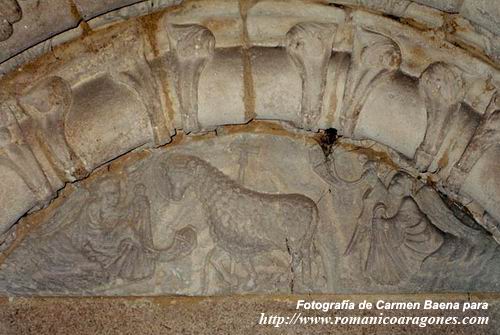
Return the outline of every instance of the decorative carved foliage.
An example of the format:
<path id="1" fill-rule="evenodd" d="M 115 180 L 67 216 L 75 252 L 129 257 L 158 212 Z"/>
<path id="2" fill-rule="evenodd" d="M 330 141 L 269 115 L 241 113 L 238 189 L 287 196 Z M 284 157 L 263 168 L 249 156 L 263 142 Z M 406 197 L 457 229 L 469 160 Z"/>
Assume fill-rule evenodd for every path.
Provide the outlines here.
<path id="1" fill-rule="evenodd" d="M 177 72 L 176 83 L 176 88 L 180 104 L 183 128 L 186 133 L 200 131 L 200 126 L 198 120 L 198 85 L 201 74 L 206 64 L 213 57 L 215 46 L 215 37 L 208 29 L 199 25 L 171 25 L 169 31 L 169 35 L 172 49 L 174 54 Z"/>
<path id="2" fill-rule="evenodd" d="M 9 168 L 20 176 L 29 188 L 41 202 L 46 201 L 50 197 L 51 193 L 47 180 L 33 154 L 30 148 L 25 141 L 15 115 L 20 113 L 20 109 L 15 100 L 8 100 L 0 103 L 0 165 Z"/>
<path id="3" fill-rule="evenodd" d="M 358 29 L 355 36 L 351 65 L 344 98 L 342 115 L 340 117 L 340 122 L 343 135 L 349 137 L 353 136 L 355 127 L 362 109 L 368 96 L 381 82 L 393 80 L 393 76 L 398 70 L 401 63 L 401 52 L 397 44 L 389 38 L 382 35 Z"/>
<path id="4" fill-rule="evenodd" d="M 299 125 L 307 129 L 314 129 L 318 126 L 316 124 L 321 114 L 326 81 L 328 63 L 331 57 L 333 42 L 336 30 L 336 25 L 332 24 L 312 23 L 300 23 L 291 28 L 286 35 L 286 49 L 291 59 L 300 73 L 302 81 L 302 95 L 301 110 L 299 116 Z"/>
<path id="5" fill-rule="evenodd" d="M 135 165 L 103 173 L 107 175 L 76 184 L 76 189 L 51 216 L 12 253 L 0 272 L 0 291 L 12 293 L 86 294 L 157 293 L 206 294 L 233 292 L 310 291 L 425 290 L 497 290 L 499 248 L 490 237 L 463 217 L 456 217 L 434 188 L 414 178 L 419 173 L 407 161 L 387 162 L 367 147 L 352 149 L 348 159 L 325 149 L 326 160 L 298 164 L 300 145 L 311 145 L 312 135 L 273 151 L 268 148 L 283 140 L 276 135 L 260 141 L 248 135 L 231 142 L 217 131 L 217 139 L 211 142 L 196 141 L 173 148 L 174 153 L 163 156 L 162 148 L 146 152 L 155 158 L 138 157 Z M 448 181 L 459 188 L 484 151 L 500 143 L 500 110 L 497 98 L 484 113 L 493 88 L 475 100 L 476 92 L 465 93 L 471 86 L 466 67 L 488 72 L 487 65 L 460 60 L 461 70 L 439 61 L 421 69 L 435 59 L 444 59 L 442 51 L 422 52 L 422 59 L 401 57 L 414 47 L 406 30 L 394 35 L 379 26 L 383 21 L 371 14 L 357 13 L 345 22 L 344 9 L 337 9 L 339 20 L 326 16 L 318 21 L 338 24 L 307 22 L 294 25 L 285 36 L 286 48 L 265 49 L 265 45 L 279 45 L 284 33 L 271 35 L 273 41 L 259 44 L 259 34 L 246 30 L 244 48 L 251 47 L 242 59 L 238 47 L 215 51 L 215 36 L 210 30 L 197 24 L 169 25 L 170 58 L 158 60 L 166 48 L 164 41 L 147 28 L 150 43 L 142 50 L 150 59 L 135 59 L 116 69 L 113 42 L 95 54 L 108 63 L 91 68 L 88 78 L 72 87 L 60 77 L 49 77 L 21 96 L 18 103 L 9 101 L 0 105 L 0 167 L 12 173 L 33 194 L 41 207 L 66 182 L 86 177 L 88 172 L 131 150 L 150 145 L 152 136 L 157 147 L 168 142 L 174 130 L 170 123 L 178 111 L 184 133 L 195 132 L 256 117 L 295 122 L 297 127 L 313 130 L 338 126 L 341 136 L 375 138 L 374 132 L 390 128 L 401 119 L 404 125 L 388 135 L 394 142 L 377 139 L 410 158 L 420 143 L 414 159 L 419 172 L 432 172 L 439 184 L 455 166 Z M 160 66 L 164 73 L 174 70 L 173 110 L 164 111 L 159 92 L 169 95 L 169 80 L 160 88 L 155 81 Z M 234 85 L 228 77 L 232 70 L 238 83 L 231 101 L 214 91 L 215 100 L 205 100 L 220 83 Z M 382 0 L 371 3 L 372 9 L 391 7 L 396 14 L 406 12 L 408 0 Z M 482 223 L 499 242 L 499 222 L 486 209 Z M 0 243 L 13 238 L 11 223 L 0 222 Z M 418 124 L 412 140 L 398 148 L 393 143 L 403 142 L 405 131 Z M 53 64 L 56 73 L 87 70 L 70 63 L 59 68 Z M 217 35 L 224 26 L 200 19 L 201 15 L 188 22 L 205 22 Z M 0 41 L 2 32 L 4 9 L 15 3 L 7 0 L 0 5 Z M 206 115 L 216 115 L 220 100 L 225 104 L 220 117 L 210 124 Z M 265 11 L 249 11 L 249 22 L 258 21 Z M 424 111 L 420 106 L 423 98 L 428 116 L 423 143 Z M 282 83 L 293 83 L 274 91 L 278 71 Z M 488 87 L 496 81 L 492 79 L 473 78 Z M 298 102 L 289 97 L 301 97 L 300 114 L 294 115 Z M 346 278 L 356 283 L 356 288 L 342 286 Z M 129 29 L 125 38 L 137 38 L 135 29 Z M 392 91 L 378 101 L 370 99 L 386 91 Z M 267 114 L 242 114 L 259 110 L 273 110 Z M 334 36 L 340 52 L 332 56 Z M 419 107 L 397 113 L 405 104 Z M 449 273 L 462 274 L 447 284 Z M 240 104 L 242 117 L 230 110 Z M 8 88 L 22 87 L 13 78 Z M 100 42 L 97 33 L 87 38 Z M 416 77 L 421 72 L 418 96 Z M 385 102 L 393 103 L 394 108 L 384 108 Z M 284 107 L 277 105 L 286 100 L 292 101 Z M 397 120 L 391 124 L 383 124 L 388 119 Z M 290 130 L 290 138 L 300 135 Z M 395 166 L 403 162 L 407 170 Z M 198 108 L 201 100 L 207 108 Z M 447 274 L 439 272 L 446 265 Z"/>
<path id="6" fill-rule="evenodd" d="M 145 106 L 150 120 L 154 135 L 154 143 L 157 145 L 163 145 L 169 142 L 171 138 L 171 129 L 169 129 L 170 124 L 166 118 L 162 106 L 160 96 L 160 90 L 157 86 L 155 80 L 155 74 L 150 66 L 147 62 L 136 62 L 135 67 L 130 71 L 117 73 L 113 73 L 113 78 L 119 82 L 126 85 L 136 93 Z"/>
<path id="7" fill-rule="evenodd" d="M 65 122 L 72 103 L 72 94 L 70 85 L 60 77 L 51 77 L 38 84 L 25 95 L 20 98 L 20 103 L 25 114 L 20 121 L 20 126 L 35 155 L 42 166 L 46 174 L 49 174 L 49 180 L 54 189 L 57 189 L 62 181 L 73 180 L 77 177 L 81 177 L 87 174 L 67 141 L 65 133 Z"/>
<path id="8" fill-rule="evenodd" d="M 427 129 L 424 139 L 416 153 L 415 159 L 417 168 L 421 171 L 426 171 L 429 166 L 441 147 L 443 141 L 447 134 L 457 123 L 461 116 L 460 105 L 464 97 L 464 84 L 457 72 L 453 67 L 442 63 L 433 63 L 424 71 L 420 79 L 419 87 L 425 102 L 427 113 Z"/>
<path id="9" fill-rule="evenodd" d="M 13 29 L 12 24 L 13 24 L 21 20 L 22 16 L 22 11 L 17 1 L 18 0 L 2 0 L 0 3 L 0 42 L 7 40 L 13 33 Z"/>

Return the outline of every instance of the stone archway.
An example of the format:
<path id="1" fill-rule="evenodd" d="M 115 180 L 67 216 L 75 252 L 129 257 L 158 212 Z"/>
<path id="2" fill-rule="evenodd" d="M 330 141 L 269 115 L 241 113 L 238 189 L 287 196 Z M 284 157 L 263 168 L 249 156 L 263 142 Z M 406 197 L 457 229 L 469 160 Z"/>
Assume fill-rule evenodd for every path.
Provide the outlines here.
<path id="1" fill-rule="evenodd" d="M 29 21 L 33 10 L 28 3 L 7 2 L 12 16 L 2 34 L 1 122 L 0 183 L 0 230 L 2 238 L 0 293 L 27 295 L 103 295 L 208 294 L 258 292 L 341 292 L 498 291 L 500 227 L 499 118 L 498 16 L 479 16 L 485 9 L 497 14 L 499 7 L 491 2 L 453 1 L 327 1 L 323 2 L 239 1 L 154 2 L 110 1 L 108 7 L 91 6 L 85 1 L 71 2 L 66 9 L 73 19 L 31 35 L 15 28 Z"/>

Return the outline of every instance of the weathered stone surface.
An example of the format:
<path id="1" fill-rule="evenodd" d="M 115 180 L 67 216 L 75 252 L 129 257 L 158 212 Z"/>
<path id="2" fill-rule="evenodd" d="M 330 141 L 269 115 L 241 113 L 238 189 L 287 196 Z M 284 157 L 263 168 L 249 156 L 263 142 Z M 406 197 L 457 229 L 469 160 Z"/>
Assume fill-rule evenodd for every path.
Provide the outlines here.
<path id="1" fill-rule="evenodd" d="M 468 226 L 454 215 L 433 189 L 378 159 L 371 158 L 370 149 L 346 150 L 341 143 L 325 158 L 319 146 L 306 137 L 289 138 L 272 135 L 240 135 L 236 134 L 179 146 L 166 152 L 160 150 L 139 161 L 127 163 L 117 171 L 78 185 L 20 245 L 9 254 L 0 271 L 0 289 L 3 294 L 90 295 L 186 294 L 191 295 L 255 292 L 360 292 L 453 290 L 458 291 L 482 290 L 497 291 L 500 268 L 495 260 L 499 256 L 500 246 L 482 231 Z M 445 266 L 446 272 L 437 271 Z"/>
<path id="2" fill-rule="evenodd" d="M 461 14 L 467 19 L 489 30 L 498 35 L 500 35 L 500 7 L 496 1 L 488 0 L 465 0 L 463 5 L 461 9 Z"/>
<path id="3" fill-rule="evenodd" d="M 22 12 L 21 8 L 17 2 L 17 0 L 5 0 L 0 3 L 0 41 L 4 41 L 8 39 L 13 33 L 13 24 L 19 21 L 22 17 Z"/>
<path id="4" fill-rule="evenodd" d="M 45 335 L 73 334 L 90 335 L 100 333 L 133 335 L 138 333 L 147 335 L 166 334 L 258 334 L 302 334 L 319 333 L 353 335 L 365 332 L 378 335 L 412 333 L 431 335 L 447 334 L 466 335 L 473 333 L 479 335 L 497 335 L 500 311 L 498 295 L 474 295 L 440 294 L 406 295 L 315 295 L 245 296 L 206 298 L 176 297 L 103 299 L 97 298 L 15 299 L 11 301 L 2 301 L 0 305 L 0 325 L 8 334 Z M 307 301 L 350 303 L 357 305 L 365 300 L 374 304 L 380 300 L 387 303 L 412 302 L 421 304 L 420 310 L 411 310 L 411 316 L 422 317 L 421 325 L 425 323 L 426 327 L 417 324 L 403 325 L 376 325 L 328 324 L 288 325 L 258 324 L 263 312 L 265 317 L 274 316 L 293 317 L 297 311 L 296 306 L 299 299 Z M 342 310 L 325 312 L 316 310 L 301 310 L 301 317 L 326 317 L 337 318 L 352 317 L 379 317 L 381 313 L 388 317 L 409 317 L 409 310 Z M 480 309 L 463 312 L 459 310 L 447 310 L 438 312 L 434 310 L 421 310 L 425 300 L 431 300 L 436 303 L 457 302 L 462 306 L 464 302 L 488 302 L 488 310 Z M 438 316 L 449 317 L 489 317 L 489 324 L 452 326 L 450 325 L 430 325 L 432 318 Z"/>
<path id="5" fill-rule="evenodd" d="M 405 0 L 306 2 L 204 0 L 182 3 L 164 0 L 141 2 L 65 3 L 54 15 L 74 13 L 49 29 L 43 26 L 50 14 L 42 16 L 39 40 L 18 36 L 16 30 L 34 17 L 25 7 L 33 2 L 7 2 L 0 14 L 14 33 L 3 42 L 32 48 L 1 64 L 0 123 L 0 287 L 3 294 L 95 295 L 168 294 L 205 295 L 235 293 L 320 292 L 499 291 L 500 213 L 497 206 L 500 195 L 498 166 L 500 70 L 497 63 L 496 8 L 491 3 L 466 1 L 461 11 L 468 19 L 433 8 L 430 1 L 423 4 Z M 460 3 L 446 1 L 438 8 L 453 12 Z M 17 66 L 41 54 L 45 55 L 21 68 Z M 78 23 L 81 27 L 47 38 Z M 477 16 L 486 9 L 491 16 Z M 83 22 L 80 15 L 95 18 Z"/>
<path id="6" fill-rule="evenodd" d="M 455 13 L 459 12 L 464 0 L 414 0 L 415 2 L 432 7 L 439 9 L 446 12 Z"/>
<path id="7" fill-rule="evenodd" d="M 309 17 L 315 17 L 314 23 L 327 24 L 338 24 L 344 22 L 346 18 L 344 11 L 334 7 L 325 7 L 324 5 L 313 3 L 305 3 L 301 1 L 290 1 L 286 3 L 279 1 L 267 0 L 265 1 L 259 1 L 254 4 L 248 10 L 246 22 L 247 24 L 248 36 L 253 45 L 264 46 L 285 46 L 286 42 L 284 37 L 289 30 L 294 26 L 301 23 L 310 21 Z M 270 25 L 273 29 L 267 29 Z"/>
<path id="8" fill-rule="evenodd" d="M 108 76 L 103 76 L 75 86 L 72 108 L 67 118 L 68 127 L 66 131 L 70 144 L 82 159 L 88 171 L 117 156 L 142 145 L 151 142 L 153 135 L 150 121 L 145 106 L 131 89 L 122 83 L 114 80 Z M 129 118 L 123 118 L 123 112 L 129 108 L 133 110 Z M 105 117 L 109 122 L 101 122 Z M 130 131 L 133 124 L 134 131 Z"/>
<path id="9" fill-rule="evenodd" d="M 136 3 L 142 0 L 107 0 L 98 2 L 86 0 L 75 0 L 75 4 L 77 8 L 79 13 L 83 19 L 89 19 L 109 11 L 122 7 Z"/>
<path id="10" fill-rule="evenodd" d="M 243 21 L 241 17 L 239 5 L 238 1 L 226 0 L 218 1 L 202 0 L 201 1 L 189 2 L 178 10 L 166 14 L 168 24 L 196 24 L 208 28 L 215 37 L 217 47 L 232 47 L 241 45 L 241 38 L 243 31 Z"/>
<path id="11" fill-rule="evenodd" d="M 79 18 L 72 8 L 71 2 L 67 0 L 56 0 L 49 2 L 43 2 L 32 0 L 18 2 L 22 14 L 22 18 L 17 17 L 15 20 L 9 21 L 9 18 L 5 18 L 9 22 L 13 24 L 11 36 L 7 39 L 0 38 L 0 62 L 4 61 L 18 53 L 60 32 L 74 27 L 78 24 Z M 2 2 L 2 7 L 4 3 L 8 4 L 13 1 L 9 0 Z M 0 17 L 0 21 L 5 19 Z M 4 8 L 0 8 L 3 12 Z"/>
<path id="12" fill-rule="evenodd" d="M 385 144 L 395 149 L 408 157 L 413 157 L 418 146 L 421 142 L 425 133 L 426 121 L 425 110 L 418 93 L 415 88 L 414 83 L 406 78 L 397 76 L 392 80 L 388 80 L 379 84 L 366 98 L 366 102 L 362 108 L 360 113 L 359 118 L 354 134 L 357 138 L 368 139 L 372 139 Z M 403 105 L 407 106 L 404 110 L 399 107 Z M 408 129 L 413 129 L 409 133 Z"/>

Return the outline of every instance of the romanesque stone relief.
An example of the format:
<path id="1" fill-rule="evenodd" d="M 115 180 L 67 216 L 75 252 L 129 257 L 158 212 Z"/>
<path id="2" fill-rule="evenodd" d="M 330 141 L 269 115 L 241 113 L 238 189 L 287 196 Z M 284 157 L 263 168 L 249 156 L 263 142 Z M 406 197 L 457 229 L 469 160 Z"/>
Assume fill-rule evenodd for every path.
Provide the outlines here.
<path id="1" fill-rule="evenodd" d="M 153 132 L 154 140 L 155 145 L 159 146 L 170 142 L 171 137 L 170 120 L 167 119 L 163 110 L 159 92 L 161 91 L 157 84 L 157 80 L 156 75 L 151 66 L 145 61 L 136 61 L 132 70 L 124 72 L 119 72 L 112 75 L 116 81 L 124 84 L 136 93 L 138 97 L 145 105 L 150 121 Z"/>
<path id="2" fill-rule="evenodd" d="M 22 11 L 17 1 L 18 0 L 3 0 L 0 4 L 0 42 L 7 40 L 13 33 L 13 24 L 21 20 L 22 16 Z"/>
<path id="3" fill-rule="evenodd" d="M 19 102 L 23 112 L 19 121 L 20 126 L 26 139 L 49 178 L 52 188 L 56 190 L 61 187 L 64 181 L 72 181 L 87 174 L 81 162 L 67 141 L 65 130 L 66 117 L 71 107 L 72 101 L 72 95 L 71 88 L 67 82 L 60 77 L 50 77 L 35 86 L 21 98 Z"/>
<path id="4" fill-rule="evenodd" d="M 315 163 L 315 171 L 330 184 L 333 197 L 334 207 L 338 212 L 346 212 L 344 208 L 352 208 L 353 204 L 358 210 L 349 213 L 341 219 L 337 218 L 336 222 L 351 222 L 351 226 L 346 228 L 347 236 L 337 237 L 337 241 L 343 241 L 343 257 L 356 264 L 343 265 L 351 277 L 363 278 L 358 285 L 368 290 L 381 286 L 386 290 L 406 288 L 412 290 L 456 289 L 460 290 L 477 288 L 493 290 L 498 290 L 497 280 L 500 270 L 493 257 L 498 257 L 500 249 L 494 240 L 477 225 L 470 226 L 458 219 L 446 205 L 435 190 L 414 178 L 406 171 L 396 169 L 377 157 L 370 157 L 363 148 L 346 150 L 339 145 L 324 162 Z M 443 262 L 449 271 L 462 277 L 463 282 L 457 279 L 450 280 L 451 274 L 441 276 L 438 272 L 439 262 Z M 462 261 L 482 270 L 476 272 L 469 269 L 465 272 Z M 476 285 L 463 278 L 474 278 L 482 283 Z M 468 252 L 471 258 L 464 258 Z"/>
<path id="5" fill-rule="evenodd" d="M 235 137 L 219 142 L 188 146 L 173 153 L 158 152 L 143 161 L 126 167 L 123 176 L 107 175 L 88 183 L 78 184 L 62 205 L 13 252 L 0 271 L 0 286 L 2 291 L 17 294 L 116 294 L 120 293 L 137 294 L 171 293 L 206 294 L 229 292 L 310 291 L 326 284 L 325 255 L 316 237 L 319 220 L 318 209 L 311 197 L 291 192 L 280 194 L 280 189 L 286 190 L 288 182 L 276 180 L 275 171 L 260 176 L 267 188 L 256 190 L 238 183 L 255 182 L 255 170 L 248 168 L 257 162 L 254 156 L 272 156 L 284 147 L 291 151 L 293 142 L 271 137 L 260 139 Z M 219 169 L 227 169 L 226 160 L 239 162 L 231 178 Z M 266 143 L 272 148 L 262 151 L 247 152 L 251 147 L 260 148 Z M 218 168 L 207 161 L 207 157 L 218 158 Z M 206 147 L 215 147 L 215 152 L 207 152 Z M 31 261 L 21 263 L 25 257 Z M 243 158 L 248 152 L 248 160 Z"/>
<path id="6" fill-rule="evenodd" d="M 342 115 L 340 117 L 340 124 L 343 135 L 347 137 L 352 137 L 362 108 L 367 98 L 374 89 L 381 83 L 394 80 L 401 62 L 401 52 L 397 44 L 388 37 L 361 29 L 357 29 L 354 40 L 353 51 L 351 57 L 351 64 L 345 90 Z"/>
<path id="7" fill-rule="evenodd" d="M 40 201 L 46 201 L 50 196 L 50 188 L 44 175 L 29 146 L 26 142 L 18 123 L 16 116 L 20 111 L 19 107 L 14 99 L 6 101 L 0 105 L 0 165 L 16 172 L 28 186 L 31 191 L 35 194 Z"/>
<path id="8" fill-rule="evenodd" d="M 0 249 L 6 246 L 9 239 L 12 235 L 9 231 L 14 223 L 22 216 L 21 212 L 15 212 L 15 205 L 8 201 L 8 199 L 16 199 L 16 195 L 12 194 L 15 190 L 22 190 L 26 189 L 29 193 L 27 206 L 24 211 L 38 209 L 44 205 L 52 196 L 52 191 L 47 179 L 33 153 L 31 149 L 25 140 L 16 118 L 21 110 L 13 97 L 0 103 L 0 169 L 3 176 L 10 176 L 10 182 L 2 185 L 2 190 L 0 193 L 0 198 L 3 206 L 0 210 L 2 220 L 0 223 Z"/>
<path id="9" fill-rule="evenodd" d="M 443 63 L 433 63 L 424 71 L 420 79 L 419 88 L 424 99 L 427 112 L 427 128 L 425 136 L 415 156 L 416 166 L 420 171 L 427 171 L 429 167 L 440 150 L 447 135 L 456 127 L 464 127 L 472 125 L 472 130 L 477 122 L 474 117 L 474 111 L 467 109 L 467 106 L 462 105 L 465 93 L 464 83 L 457 69 Z M 461 133 L 462 137 L 468 135 Z"/>
<path id="10" fill-rule="evenodd" d="M 241 286 L 251 289 L 258 285 L 254 259 L 257 255 L 271 252 L 275 250 L 291 254 L 291 286 L 298 280 L 295 275 L 301 272 L 304 287 L 312 287 L 311 269 L 313 241 L 316 233 L 319 218 L 316 204 L 308 197 L 298 194 L 290 194 L 278 195 L 256 192 L 237 184 L 208 163 L 194 156 L 182 155 L 173 155 L 165 165 L 167 177 L 172 188 L 172 197 L 176 200 L 180 200 L 188 188 L 194 188 L 197 198 L 201 203 L 208 217 L 210 233 L 216 245 L 207 256 L 205 273 L 211 265 L 223 279 L 230 284 L 241 285 L 235 277 L 234 270 L 234 262 L 240 263 L 248 274 L 248 281 Z M 220 258 L 225 255 L 229 256 L 229 272 L 220 262 Z M 209 278 L 204 278 L 204 293 L 207 289 Z"/>
<path id="11" fill-rule="evenodd" d="M 482 155 L 485 152 L 491 147 L 500 144 L 500 96 L 497 94 L 492 100 L 476 129 L 465 151 L 460 160 L 456 165 L 448 179 L 450 186 L 454 188 L 456 192 L 463 183 L 467 175 Z"/>
<path id="12" fill-rule="evenodd" d="M 414 178 L 409 172 L 396 168 L 363 142 L 355 145 L 342 141 L 324 152 L 311 138 L 256 134 L 234 134 L 178 145 L 168 150 L 154 149 L 140 159 L 132 159 L 70 187 L 60 204 L 48 209 L 46 217 L 7 257 L 0 267 L 0 292 L 8 294 L 88 295 L 173 294 L 204 295 L 252 292 L 371 292 L 384 291 L 485 290 L 498 291 L 500 246 L 478 226 L 455 217 L 434 189 Z"/>
<path id="13" fill-rule="evenodd" d="M 157 263 L 170 261 L 189 254 L 196 245 L 197 239 L 195 230 L 188 225 L 174 232 L 171 245 L 161 249 L 154 245 L 151 227 L 150 203 L 146 193 L 145 185 L 138 183 L 126 194 L 121 181 L 114 177 L 105 177 L 88 189 L 83 187 L 76 190 L 71 197 L 47 223 L 37 231 L 36 241 L 27 241 L 35 244 L 21 250 L 17 257 L 27 257 L 30 261 L 24 264 L 8 264 L 1 272 L 8 272 L 10 268 L 17 272 L 15 280 L 3 281 L 3 286 L 12 292 L 24 293 L 45 292 L 52 294 L 74 293 L 83 294 L 97 291 L 102 286 L 149 279 L 153 276 Z"/>
<path id="14" fill-rule="evenodd" d="M 302 93 L 301 110 L 298 116 L 299 120 L 298 125 L 308 129 L 313 129 L 317 128 L 317 122 L 321 114 L 322 108 L 323 98 L 325 91 L 328 63 L 331 57 L 333 42 L 336 30 L 336 26 L 332 24 L 310 23 L 300 23 L 291 28 L 286 35 L 286 48 L 289 55 L 301 76 L 302 82 Z"/>
<path id="15" fill-rule="evenodd" d="M 168 30 L 175 61 L 176 73 L 176 89 L 180 105 L 182 121 L 182 128 L 186 133 L 199 131 L 200 127 L 198 119 L 198 85 L 201 74 L 206 64 L 213 57 L 215 46 L 215 36 L 206 28 L 199 25 L 171 25 Z"/>

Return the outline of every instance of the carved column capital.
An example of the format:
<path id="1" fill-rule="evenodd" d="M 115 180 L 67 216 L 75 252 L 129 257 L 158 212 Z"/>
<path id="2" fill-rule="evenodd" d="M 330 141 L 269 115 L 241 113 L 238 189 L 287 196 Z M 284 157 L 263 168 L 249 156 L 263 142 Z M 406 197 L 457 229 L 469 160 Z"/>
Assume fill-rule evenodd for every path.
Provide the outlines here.
<path id="1" fill-rule="evenodd" d="M 180 105 L 183 125 L 182 128 L 187 133 L 201 130 L 198 119 L 198 87 L 200 76 L 206 64 L 213 56 L 215 49 L 215 38 L 212 32 L 206 28 L 200 25 L 193 24 L 191 25 L 173 25 L 169 27 L 169 34 L 172 51 L 175 59 L 176 67 L 176 89 Z"/>
<path id="2" fill-rule="evenodd" d="M 371 93 L 379 84 L 389 80 L 393 80 L 393 75 L 399 70 L 402 60 L 401 51 L 398 45 L 391 39 L 383 35 L 362 29 L 357 29 L 354 40 L 350 71 L 346 85 L 346 91 L 344 99 L 344 109 L 340 118 L 340 122 L 343 135 L 348 137 L 352 137 L 360 114 L 367 98 Z"/>
<path id="3" fill-rule="evenodd" d="M 286 35 L 286 48 L 290 57 L 300 74 L 302 81 L 302 87 L 303 91 L 302 96 L 301 110 L 298 119 L 298 124 L 307 129 L 314 129 L 318 126 L 316 124 L 321 114 L 323 97 L 325 88 L 328 62 L 331 56 L 333 42 L 336 30 L 336 25 L 334 24 L 308 22 L 306 23 L 300 23 L 291 28 Z"/>

